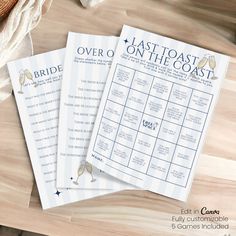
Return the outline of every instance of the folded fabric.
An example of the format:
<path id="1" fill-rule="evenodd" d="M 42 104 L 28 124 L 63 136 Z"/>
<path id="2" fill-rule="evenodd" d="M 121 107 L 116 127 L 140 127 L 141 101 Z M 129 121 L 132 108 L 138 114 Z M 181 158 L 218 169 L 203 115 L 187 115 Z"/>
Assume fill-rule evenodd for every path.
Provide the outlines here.
<path id="1" fill-rule="evenodd" d="M 6 19 L 1 23 L 0 28 L 0 77 L 0 102 L 7 98 L 11 93 L 12 90 L 9 77 L 6 71 L 6 63 L 13 58 L 15 59 L 23 56 L 16 52 L 27 34 L 38 24 L 40 20 L 42 15 L 48 10 L 51 4 L 52 0 L 19 0 Z M 31 44 L 29 44 L 29 50 L 32 51 Z M 17 58 L 14 54 L 18 54 Z M 30 56 L 25 54 L 24 54 L 24 56 Z"/>
<path id="2" fill-rule="evenodd" d="M 88 7 L 92 7 L 99 3 L 103 1 L 104 0 L 80 0 L 83 6 L 87 8 Z"/>

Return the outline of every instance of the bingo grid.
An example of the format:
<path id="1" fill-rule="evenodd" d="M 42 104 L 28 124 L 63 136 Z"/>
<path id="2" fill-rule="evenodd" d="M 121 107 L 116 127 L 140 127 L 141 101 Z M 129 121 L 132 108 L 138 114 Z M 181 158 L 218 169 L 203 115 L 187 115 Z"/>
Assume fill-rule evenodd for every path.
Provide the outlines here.
<path id="1" fill-rule="evenodd" d="M 208 114 L 213 97 L 214 95 L 195 89 L 161 78 L 153 76 L 117 63 L 110 87 L 107 100 L 104 108 L 102 118 L 99 125 L 99 129 L 93 149 L 94 152 L 119 164 L 143 174 L 186 188 L 190 172 L 192 168 L 198 147 Z"/>

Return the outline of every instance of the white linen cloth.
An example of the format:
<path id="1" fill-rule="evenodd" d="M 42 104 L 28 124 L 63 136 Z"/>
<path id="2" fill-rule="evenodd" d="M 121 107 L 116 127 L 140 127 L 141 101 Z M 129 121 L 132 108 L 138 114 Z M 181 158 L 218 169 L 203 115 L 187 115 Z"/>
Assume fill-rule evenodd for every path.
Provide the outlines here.
<path id="1" fill-rule="evenodd" d="M 99 3 L 103 1 L 104 0 L 80 0 L 83 6 L 87 8 L 88 7 L 92 7 Z"/>
<path id="2" fill-rule="evenodd" d="M 10 60 L 16 59 L 20 57 L 27 56 L 31 56 L 28 54 L 32 54 L 32 46 L 30 38 L 25 39 L 25 37 L 39 22 L 43 13 L 45 13 L 49 8 L 52 0 L 19 0 L 6 19 L 1 23 L 0 28 L 0 102 L 7 98 L 11 94 L 12 90 L 9 76 L 8 75 L 6 67 L 6 63 Z M 23 43 L 23 46 L 19 47 L 22 43 L 23 39 L 28 40 L 29 44 Z"/>
<path id="3" fill-rule="evenodd" d="M 9 76 L 7 70 L 6 63 L 9 61 L 28 56 L 33 55 L 33 48 L 31 40 L 29 33 L 39 22 L 43 14 L 47 12 L 50 7 L 52 0 L 19 0 L 8 16 L 0 25 L 0 102 L 1 102 L 11 95 L 12 88 Z M 84 7 L 92 7 L 104 0 L 80 0 Z"/>

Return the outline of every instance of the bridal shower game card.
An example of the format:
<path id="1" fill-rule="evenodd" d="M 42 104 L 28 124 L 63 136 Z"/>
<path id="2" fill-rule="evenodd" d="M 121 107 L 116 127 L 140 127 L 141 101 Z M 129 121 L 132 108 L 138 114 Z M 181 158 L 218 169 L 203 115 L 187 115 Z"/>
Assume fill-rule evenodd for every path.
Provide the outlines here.
<path id="1" fill-rule="evenodd" d="M 62 190 L 56 188 L 56 168 L 57 146 L 58 119 L 59 111 L 59 106 L 61 83 L 65 50 L 61 49 L 47 53 L 23 59 L 8 63 L 8 67 L 18 108 L 24 133 L 36 180 L 41 200 L 42 206 L 45 209 L 73 202 L 105 194 L 111 192 L 108 190 L 70 190 L 66 189 Z"/>
<path id="2" fill-rule="evenodd" d="M 165 37 L 127 26 L 124 26 L 103 94 L 93 131 L 87 157 L 87 161 L 109 174 L 129 183 L 169 197 L 185 201 L 190 189 L 197 160 L 202 147 L 207 128 L 219 93 L 221 83 L 225 76 L 229 59 L 227 56 Z"/>
<path id="3" fill-rule="evenodd" d="M 58 152 L 57 173 L 57 187 L 101 189 L 109 189 L 116 191 L 126 188 L 132 188 L 129 185 L 102 172 L 85 161 L 86 156 L 92 130 L 105 83 L 113 58 L 115 49 L 118 41 L 117 37 L 100 36 L 74 33 L 70 32 L 68 36 L 65 59 L 61 96 L 59 127 Z"/>

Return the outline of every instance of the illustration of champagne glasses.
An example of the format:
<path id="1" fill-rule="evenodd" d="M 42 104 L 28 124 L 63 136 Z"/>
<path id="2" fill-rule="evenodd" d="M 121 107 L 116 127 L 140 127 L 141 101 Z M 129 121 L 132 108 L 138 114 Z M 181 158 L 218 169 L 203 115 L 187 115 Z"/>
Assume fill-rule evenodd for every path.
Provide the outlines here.
<path id="1" fill-rule="evenodd" d="M 86 168 L 87 171 L 91 176 L 92 177 L 91 182 L 95 182 L 97 180 L 95 179 L 94 179 L 93 175 L 92 171 L 93 173 L 92 165 L 85 161 L 81 161 L 80 165 L 77 171 L 77 177 L 75 181 L 72 182 L 76 185 L 80 184 L 79 183 L 79 179 L 82 174 L 83 176 L 83 174 Z"/>
<path id="2" fill-rule="evenodd" d="M 208 58 L 206 54 L 198 63 L 197 66 L 198 69 L 204 68 L 208 61 Z"/>
<path id="3" fill-rule="evenodd" d="M 211 79 L 214 80 L 218 78 L 215 76 L 215 70 L 214 72 L 216 65 L 216 61 L 214 56 L 209 56 L 209 66 L 213 72 L 213 77 L 212 75 Z"/>
<path id="4" fill-rule="evenodd" d="M 22 88 L 25 83 L 27 79 L 33 82 L 35 88 L 36 87 L 39 85 L 33 80 L 33 76 L 31 72 L 27 69 L 24 70 L 22 70 L 18 73 L 21 75 L 19 75 L 20 91 L 18 91 L 18 93 L 23 94 Z"/>
<path id="5" fill-rule="evenodd" d="M 33 79 L 33 75 L 31 73 L 28 69 L 25 69 L 24 72 L 25 76 L 27 79 L 32 81 L 34 85 L 34 87 L 37 87 L 38 85 Z"/>
<path id="6" fill-rule="evenodd" d="M 204 55 L 204 57 L 199 61 L 197 65 L 197 69 L 199 69 L 204 68 L 208 61 L 208 55 L 206 55 L 208 54 Z M 196 77 L 192 72 L 191 74 L 192 76 L 196 78 Z"/>
<path id="7" fill-rule="evenodd" d="M 22 88 L 25 82 L 25 73 L 24 75 L 23 71 L 20 72 L 19 81 L 20 87 L 20 91 L 18 91 L 19 94 L 23 94 Z"/>
<path id="8" fill-rule="evenodd" d="M 86 169 L 88 172 L 89 174 L 90 172 L 91 178 L 92 176 L 91 182 L 95 182 L 96 180 L 93 176 L 93 168 L 91 164 L 87 162 L 86 163 Z"/>
<path id="9" fill-rule="evenodd" d="M 85 169 L 85 161 L 81 161 L 80 165 L 77 171 L 77 177 L 75 181 L 72 182 L 76 185 L 80 184 L 79 183 L 78 181 L 80 176 L 84 173 Z"/>

